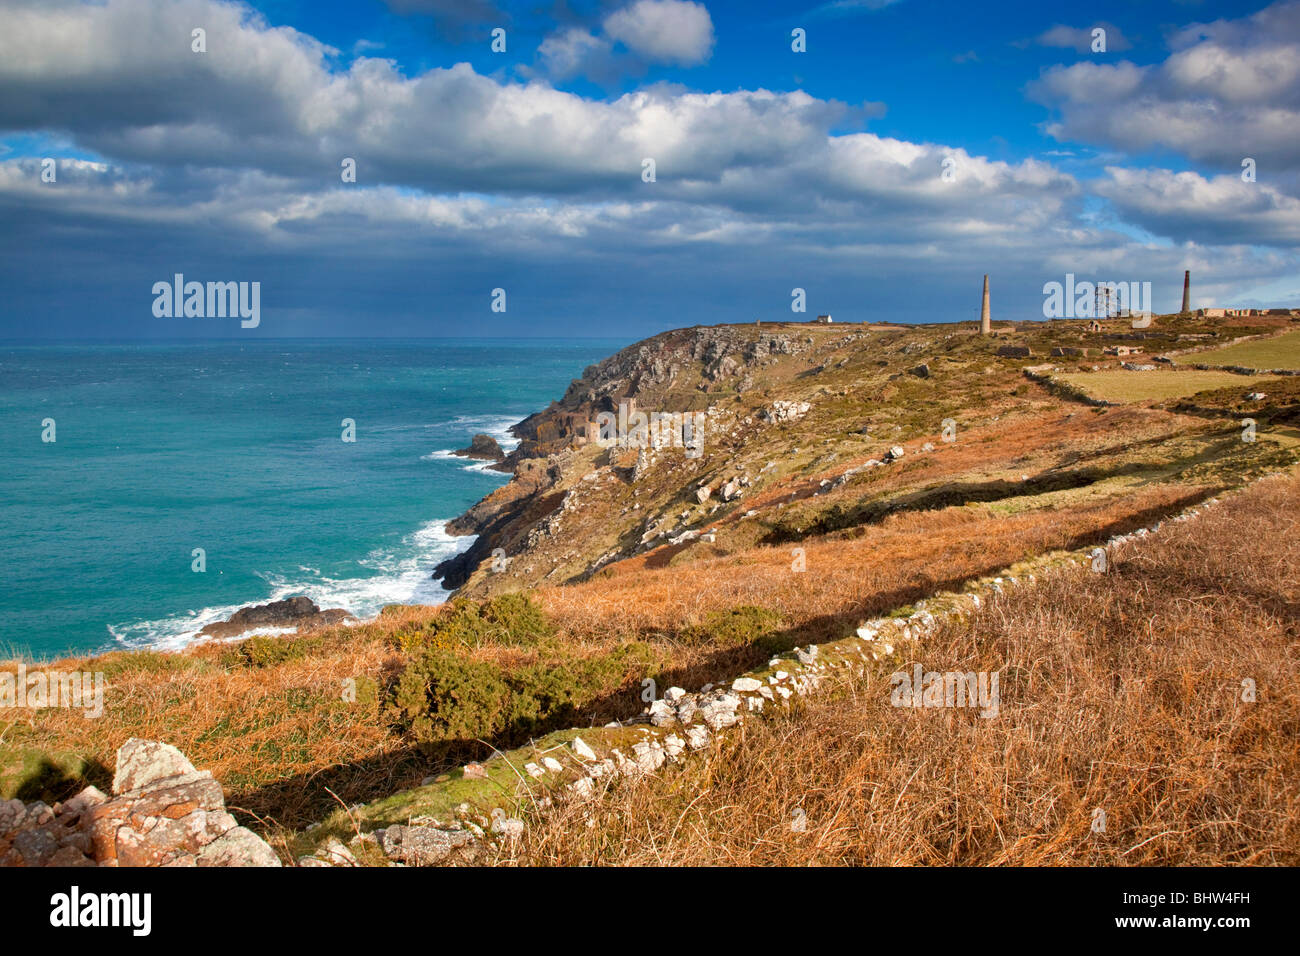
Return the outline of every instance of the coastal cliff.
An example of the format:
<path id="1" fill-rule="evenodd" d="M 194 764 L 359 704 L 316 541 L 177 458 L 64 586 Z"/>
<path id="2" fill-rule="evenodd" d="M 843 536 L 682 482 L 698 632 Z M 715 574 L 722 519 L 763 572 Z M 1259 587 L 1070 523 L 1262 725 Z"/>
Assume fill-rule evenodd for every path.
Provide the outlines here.
<path id="1" fill-rule="evenodd" d="M 891 327 L 837 329 L 791 323 L 778 325 L 697 327 L 666 332 L 630 346 L 585 370 L 560 399 L 511 428 L 520 443 L 499 465 L 514 477 L 447 526 L 449 534 L 478 536 L 472 547 L 440 564 L 433 574 L 448 587 L 479 595 L 538 581 L 578 579 L 617 557 L 637 553 L 649 528 L 667 532 L 662 506 L 679 497 L 694 500 L 695 486 L 726 481 L 717 471 L 751 432 L 769 423 L 761 419 L 765 406 L 782 399 L 809 400 L 825 394 L 831 377 L 817 377 L 830 368 L 866 367 L 856 347 L 871 339 L 887 349 Z M 639 412 L 648 415 L 689 415 L 702 426 L 697 456 L 665 440 L 600 442 L 596 422 L 602 414 L 624 421 Z M 574 546 L 557 552 L 543 540 L 553 538 L 571 514 L 588 526 L 565 536 Z M 666 494 L 658 481 L 668 472 L 693 488 L 681 495 Z M 699 521 L 721 510 L 717 500 L 691 513 Z"/>
<path id="2" fill-rule="evenodd" d="M 1152 330 L 1133 332 L 1126 320 L 1112 320 L 1098 333 L 1082 322 L 1000 323 L 994 335 L 979 335 L 975 322 L 928 326 L 779 324 L 682 328 L 637 343 L 586 369 L 560 399 L 512 427 L 519 446 L 498 466 L 513 478 L 448 525 L 450 534 L 478 536 L 470 548 L 438 565 L 433 575 L 459 594 L 478 598 L 526 587 L 580 582 L 611 565 L 665 545 L 719 554 L 760 541 L 794 540 L 806 534 L 797 522 L 785 521 L 780 510 L 848 483 L 869 484 L 871 467 L 901 458 L 905 445 L 918 438 L 941 445 L 941 436 L 1061 406 L 1054 396 L 1072 387 L 1031 371 L 1053 355 L 1077 372 L 1121 363 L 1101 356 L 1102 347 L 1158 353 L 1196 340 L 1208 345 L 1251 331 L 1170 316 Z M 613 441 L 599 441 L 598 418 L 622 424 L 635 414 L 691 415 L 698 446 L 615 433 Z M 1059 471 L 1043 481 L 1087 486 L 1101 473 Z M 1003 496 L 1009 492 L 995 488 L 950 494 L 948 500 Z M 761 534 L 739 527 L 746 516 L 773 523 Z M 854 469 L 834 472 L 840 461 Z M 655 560 L 672 561 L 671 550 Z"/>

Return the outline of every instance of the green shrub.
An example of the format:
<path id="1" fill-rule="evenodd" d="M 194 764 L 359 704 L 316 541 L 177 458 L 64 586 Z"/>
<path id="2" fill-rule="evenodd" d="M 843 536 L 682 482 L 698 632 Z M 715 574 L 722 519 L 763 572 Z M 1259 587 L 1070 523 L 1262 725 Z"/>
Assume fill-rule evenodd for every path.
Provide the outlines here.
<path id="1" fill-rule="evenodd" d="M 401 727 L 423 742 L 487 741 L 509 746 L 545 732 L 573 724 L 596 699 L 653 672 L 656 662 L 655 648 L 642 642 L 629 642 L 607 653 L 584 658 L 567 654 L 550 654 L 509 670 L 493 662 L 469 659 L 461 652 L 432 644 L 408 663 L 394 686 L 390 698 L 391 715 Z"/>
<path id="2" fill-rule="evenodd" d="M 680 636 L 686 644 L 696 646 L 703 645 L 725 647 L 736 647 L 751 644 L 770 643 L 778 634 L 782 619 L 777 613 L 765 608 L 749 605 L 744 605 L 710 613 L 702 623 L 686 628 Z"/>
<path id="3" fill-rule="evenodd" d="M 300 659 L 320 649 L 323 643 L 319 638 L 289 638 L 274 636 L 254 636 L 230 647 L 222 655 L 222 663 L 228 667 L 242 667 L 247 666 L 265 668 Z"/>
<path id="4" fill-rule="evenodd" d="M 448 650 L 456 648 L 474 648 L 493 645 L 535 647 L 554 636 L 554 627 L 540 608 L 525 593 L 517 592 L 492 598 L 482 603 L 462 598 L 453 600 L 447 608 L 431 620 L 422 624 L 399 629 L 395 635 L 396 646 L 411 654 L 428 646 Z"/>
<path id="5" fill-rule="evenodd" d="M 400 676 L 393 690 L 393 702 L 397 719 L 419 739 L 475 739 L 495 736 L 505 729 L 506 701 L 509 691 L 500 668 L 493 663 L 468 660 L 442 647 L 430 647 L 409 663 Z"/>

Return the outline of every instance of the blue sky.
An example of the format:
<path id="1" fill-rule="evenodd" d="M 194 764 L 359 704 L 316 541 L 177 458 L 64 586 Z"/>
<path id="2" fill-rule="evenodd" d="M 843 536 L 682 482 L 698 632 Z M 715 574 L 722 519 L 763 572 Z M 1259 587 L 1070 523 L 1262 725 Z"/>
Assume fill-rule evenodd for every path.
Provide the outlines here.
<path id="1" fill-rule="evenodd" d="M 947 321 L 974 317 L 982 274 L 989 272 L 999 318 L 1041 318 L 1042 286 L 1071 272 L 1085 279 L 1152 282 L 1157 310 L 1177 307 L 1183 268 L 1192 269 L 1196 304 L 1300 305 L 1300 3 L 951 3 L 911 0 L 793 4 L 631 0 L 500 3 L 490 0 L 229 3 L 221 0 L 0 1 L 0 338 L 357 335 L 643 335 L 685 324 L 791 318 L 791 290 L 804 288 L 809 310 L 851 320 Z M 154 316 L 152 284 L 180 272 L 192 281 L 259 281 L 262 323 Z M 342 159 L 356 159 L 356 183 L 340 180 Z M 806 52 L 791 50 L 793 29 L 805 31 Z M 490 48 L 495 28 L 505 30 L 505 53 Z M 490 309 L 496 288 L 506 290 L 505 312 Z M 41 179 L 45 159 L 55 159 L 55 181 Z M 1105 30 L 1106 50 L 1093 50 L 1093 30 Z M 644 181 L 644 159 L 655 159 L 655 181 Z M 1255 160 L 1255 179 L 1242 180 L 1244 159 Z"/>

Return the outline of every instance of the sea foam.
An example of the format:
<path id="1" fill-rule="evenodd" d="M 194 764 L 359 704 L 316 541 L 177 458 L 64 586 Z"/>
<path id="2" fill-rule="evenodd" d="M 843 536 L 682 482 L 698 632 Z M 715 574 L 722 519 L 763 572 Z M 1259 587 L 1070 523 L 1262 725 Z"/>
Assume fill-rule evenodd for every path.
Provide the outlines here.
<path id="1" fill-rule="evenodd" d="M 386 604 L 442 604 L 450 593 L 429 576 L 437 563 L 471 546 L 474 536 L 454 536 L 447 534 L 445 519 L 427 523 L 402 539 L 396 547 L 376 550 L 357 562 L 360 567 L 371 570 L 373 574 L 331 578 L 314 569 L 299 567 L 294 574 L 261 573 L 270 588 L 270 594 L 241 604 L 205 608 L 170 617 L 108 627 L 115 649 L 177 650 L 199 641 L 199 633 L 206 625 L 226 620 L 243 606 L 282 600 L 297 595 L 306 595 L 322 609 L 343 607 L 361 620 L 373 619 Z M 268 627 L 253 629 L 235 639 L 258 634 L 292 633 L 294 629 Z"/>

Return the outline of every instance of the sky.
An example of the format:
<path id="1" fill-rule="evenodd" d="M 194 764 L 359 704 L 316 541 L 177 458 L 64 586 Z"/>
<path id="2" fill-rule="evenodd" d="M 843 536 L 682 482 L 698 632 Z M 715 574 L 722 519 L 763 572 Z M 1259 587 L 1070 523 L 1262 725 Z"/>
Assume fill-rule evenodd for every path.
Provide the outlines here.
<path id="1" fill-rule="evenodd" d="M 1045 283 L 1079 280 L 1151 283 L 1155 311 L 1178 309 L 1184 269 L 1191 269 L 1193 306 L 1300 306 L 1300 0 L 1269 4 L 1147 0 L 1083 3 L 836 0 L 788 3 L 675 0 L 350 0 L 96 0 L 0 0 L 0 339 L 99 339 L 321 336 L 638 336 L 687 325 L 835 317 L 836 321 L 957 321 L 977 318 L 983 274 L 989 273 L 994 319 L 1042 319 Z M 155 284 L 183 281 L 259 283 L 257 326 L 227 316 L 161 314 Z"/>

